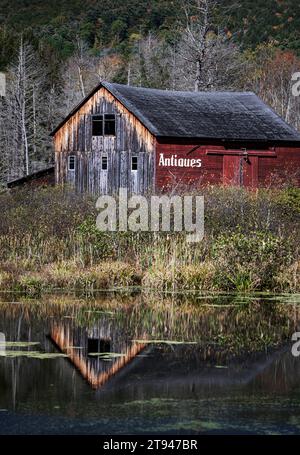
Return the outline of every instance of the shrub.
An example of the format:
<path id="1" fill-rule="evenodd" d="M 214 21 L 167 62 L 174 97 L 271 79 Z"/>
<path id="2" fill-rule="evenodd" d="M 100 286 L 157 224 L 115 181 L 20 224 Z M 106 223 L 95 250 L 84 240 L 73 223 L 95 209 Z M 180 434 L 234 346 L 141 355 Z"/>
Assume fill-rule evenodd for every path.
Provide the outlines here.
<path id="1" fill-rule="evenodd" d="M 105 289 L 117 287 L 127 287 L 140 285 L 141 281 L 141 278 L 137 271 L 133 267 L 128 264 L 120 262 L 104 262 L 85 270 L 79 270 L 75 276 L 75 288 L 90 290 Z"/>
<path id="2" fill-rule="evenodd" d="M 17 289 L 28 295 L 35 296 L 39 296 L 43 293 L 42 292 L 47 285 L 44 281 L 43 277 L 39 274 L 35 273 L 30 273 L 21 277 L 19 282 L 16 286 Z"/>
<path id="3" fill-rule="evenodd" d="M 114 253 L 114 245 L 112 239 L 113 233 L 108 233 L 102 232 L 97 229 L 96 222 L 95 218 L 89 217 L 81 223 L 76 230 L 80 244 L 84 247 L 84 245 L 88 245 L 87 257 L 99 260 L 107 259 L 108 257 L 112 257 Z"/>
<path id="4" fill-rule="evenodd" d="M 286 212 L 290 211 L 292 215 L 296 213 L 300 214 L 300 188 L 292 187 L 290 188 L 282 189 L 281 191 L 277 191 L 277 193 L 275 193 L 275 199 Z"/>
<path id="5" fill-rule="evenodd" d="M 292 264 L 288 267 L 282 267 L 274 279 L 275 285 L 275 289 L 281 292 L 300 292 L 300 261 L 298 260 Z"/>
<path id="6" fill-rule="evenodd" d="M 205 262 L 197 264 L 177 265 L 173 267 L 157 266 L 155 265 L 146 272 L 143 281 L 143 285 L 147 287 L 168 291 L 175 290 L 208 290 L 213 288 L 214 271 L 214 265 L 210 262 Z"/>
<path id="7" fill-rule="evenodd" d="M 79 265 L 73 261 L 60 261 L 62 262 L 53 263 L 46 267 L 44 273 L 46 281 L 47 279 L 48 286 L 59 288 L 74 288 L 76 280 L 76 276 L 78 273 Z"/>
<path id="8" fill-rule="evenodd" d="M 292 257 L 291 248 L 288 241 L 282 238 L 276 237 L 269 233 L 257 232 L 247 235 L 240 233 L 219 236 L 213 243 L 212 252 L 212 257 L 216 266 L 215 284 L 217 288 L 242 291 L 269 289 L 274 288 L 274 278 L 279 269 L 284 265 L 289 265 Z"/>

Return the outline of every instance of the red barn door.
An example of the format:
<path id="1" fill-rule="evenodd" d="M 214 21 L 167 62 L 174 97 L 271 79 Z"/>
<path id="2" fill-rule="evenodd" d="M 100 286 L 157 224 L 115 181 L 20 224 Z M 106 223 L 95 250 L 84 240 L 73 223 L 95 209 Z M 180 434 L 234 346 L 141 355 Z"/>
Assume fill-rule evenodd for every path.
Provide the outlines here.
<path id="1" fill-rule="evenodd" d="M 235 186 L 243 186 L 252 188 L 256 188 L 258 185 L 258 156 L 228 155 L 223 155 L 223 181 L 224 185 Z"/>
<path id="2" fill-rule="evenodd" d="M 253 188 L 257 188 L 258 186 L 258 160 L 259 160 L 258 156 L 249 156 L 246 158 L 241 158 L 243 161 L 243 169 L 242 182 L 242 186 Z"/>
<path id="3" fill-rule="evenodd" d="M 228 155 L 224 155 L 223 158 L 223 183 L 224 185 L 233 186 L 240 186 L 241 184 L 241 163 L 240 156 Z"/>

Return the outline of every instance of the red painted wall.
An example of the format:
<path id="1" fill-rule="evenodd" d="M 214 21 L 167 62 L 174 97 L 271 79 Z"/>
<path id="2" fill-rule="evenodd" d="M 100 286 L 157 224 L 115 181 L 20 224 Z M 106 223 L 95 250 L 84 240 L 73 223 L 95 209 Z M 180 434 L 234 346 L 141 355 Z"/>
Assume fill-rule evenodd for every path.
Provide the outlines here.
<path id="1" fill-rule="evenodd" d="M 167 143 L 157 140 L 156 147 L 156 153 L 155 186 L 156 190 L 167 190 L 171 188 L 186 189 L 201 187 L 208 184 L 217 185 L 223 184 L 228 185 L 241 185 L 252 188 L 263 187 L 273 185 L 278 186 L 288 182 L 300 186 L 300 148 L 287 147 L 271 148 L 267 150 L 259 150 L 247 149 L 247 155 L 243 156 L 245 150 L 229 150 L 223 146 L 209 145 L 200 145 L 196 143 Z M 160 162 L 161 155 L 166 159 L 181 159 L 189 160 L 190 165 L 192 160 L 201 160 L 201 167 L 162 166 Z"/>
<path id="2" fill-rule="evenodd" d="M 222 184 L 223 168 L 223 156 L 211 156 L 207 155 L 207 146 L 198 148 L 192 152 L 194 148 L 199 146 L 199 144 L 166 144 L 157 142 L 156 147 L 156 162 L 155 183 L 156 189 L 167 189 L 173 187 L 175 185 L 181 188 L 191 187 L 195 188 L 201 186 L 209 184 Z M 177 159 L 184 158 L 182 159 L 196 160 L 201 159 L 201 167 L 168 167 L 170 166 L 163 167 L 158 164 L 162 153 L 165 158 L 171 159 L 172 155 L 177 157 Z"/>
<path id="3" fill-rule="evenodd" d="M 258 173 L 259 186 L 280 185 L 285 182 L 290 182 L 300 187 L 300 148 L 283 147 L 275 148 L 276 158 L 259 158 Z"/>

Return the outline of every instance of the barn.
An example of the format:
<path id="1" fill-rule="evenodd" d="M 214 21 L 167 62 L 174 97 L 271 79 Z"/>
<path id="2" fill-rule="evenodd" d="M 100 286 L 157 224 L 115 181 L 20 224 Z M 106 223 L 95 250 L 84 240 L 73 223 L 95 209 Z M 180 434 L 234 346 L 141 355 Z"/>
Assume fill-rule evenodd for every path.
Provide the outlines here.
<path id="1" fill-rule="evenodd" d="M 208 184 L 242 186 L 253 188 L 280 184 L 289 180 L 300 187 L 300 134 L 251 92 L 191 92 L 169 91 L 102 82 L 61 122 L 53 132 L 55 151 L 55 183 L 72 185 L 77 191 L 98 194 L 113 194 L 121 187 L 137 194 L 166 191 L 172 188 L 196 188 Z"/>

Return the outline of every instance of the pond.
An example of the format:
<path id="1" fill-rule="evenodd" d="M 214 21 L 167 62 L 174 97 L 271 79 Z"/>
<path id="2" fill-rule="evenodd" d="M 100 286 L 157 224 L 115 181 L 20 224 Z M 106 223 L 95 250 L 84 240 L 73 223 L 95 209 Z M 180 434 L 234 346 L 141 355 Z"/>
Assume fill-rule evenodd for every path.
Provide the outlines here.
<path id="1" fill-rule="evenodd" d="M 3 295 L 0 299 L 0 434 L 264 434 L 300 434 L 300 357 L 293 357 L 291 336 L 298 328 L 300 320 L 300 296 L 285 295 L 281 296 L 260 295 L 250 296 L 189 294 L 156 295 L 144 293 L 120 293 L 113 292 L 87 296 L 65 295 L 48 295 L 38 300 L 30 300 L 21 296 Z"/>

